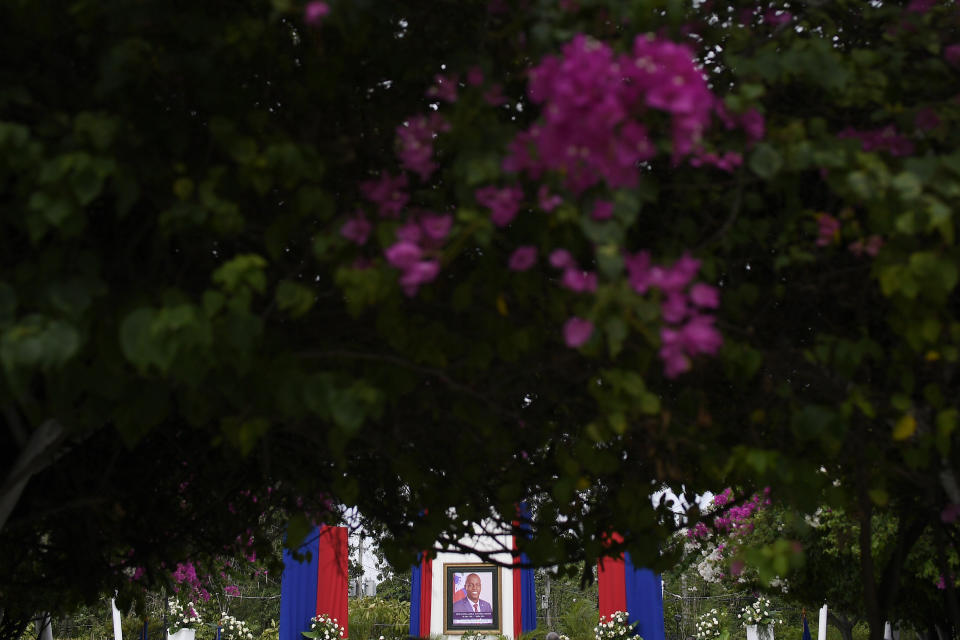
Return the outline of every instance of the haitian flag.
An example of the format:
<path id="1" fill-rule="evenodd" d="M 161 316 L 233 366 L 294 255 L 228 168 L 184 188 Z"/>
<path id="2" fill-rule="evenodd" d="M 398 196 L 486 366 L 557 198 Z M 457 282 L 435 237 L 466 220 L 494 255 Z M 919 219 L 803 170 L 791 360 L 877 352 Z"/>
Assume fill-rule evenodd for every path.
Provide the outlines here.
<path id="1" fill-rule="evenodd" d="M 598 586 L 599 590 L 599 615 L 609 616 L 616 611 L 628 611 L 630 624 L 638 623 L 633 632 L 646 640 L 665 640 L 661 579 L 658 575 L 647 569 L 634 568 L 628 552 L 622 559 L 602 558 L 599 562 Z M 613 538 L 619 542 L 623 539 L 615 533 Z"/>
<path id="2" fill-rule="evenodd" d="M 420 564 L 412 566 L 410 619 L 409 626 L 409 636 L 426 638 L 430 636 L 430 627 L 432 592 L 432 561 L 424 552 Z"/>
<path id="3" fill-rule="evenodd" d="M 348 558 L 347 531 L 346 527 L 332 527 L 324 525 L 311 531 L 297 553 L 306 557 L 303 562 L 298 562 L 289 550 L 284 549 L 284 568 L 281 587 L 281 606 L 279 626 L 279 640 L 304 640 L 300 633 L 310 630 L 311 618 L 321 614 L 327 614 L 343 627 L 345 636 L 348 632 L 347 579 L 347 562 Z"/>

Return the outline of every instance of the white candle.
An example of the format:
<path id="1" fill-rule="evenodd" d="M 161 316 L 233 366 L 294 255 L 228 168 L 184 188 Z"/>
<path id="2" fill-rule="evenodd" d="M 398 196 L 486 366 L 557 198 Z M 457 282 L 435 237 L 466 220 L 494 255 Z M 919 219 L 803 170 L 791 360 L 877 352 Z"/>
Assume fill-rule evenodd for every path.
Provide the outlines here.
<path id="1" fill-rule="evenodd" d="M 826 640 L 827 636 L 827 616 L 828 608 L 826 604 L 824 604 L 820 611 L 819 619 L 818 634 L 818 640 Z"/>

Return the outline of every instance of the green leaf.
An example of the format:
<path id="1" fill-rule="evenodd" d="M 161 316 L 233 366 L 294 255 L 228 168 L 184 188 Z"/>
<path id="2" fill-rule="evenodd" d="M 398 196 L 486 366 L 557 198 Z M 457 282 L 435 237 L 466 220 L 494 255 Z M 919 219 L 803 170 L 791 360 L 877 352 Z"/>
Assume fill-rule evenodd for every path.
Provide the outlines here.
<path id="1" fill-rule="evenodd" d="M 288 311 L 292 317 L 296 318 L 301 316 L 308 312 L 315 302 L 316 296 L 312 289 L 302 284 L 287 280 L 283 280 L 278 284 L 275 295 L 278 308 L 284 311 Z"/>
<path id="2" fill-rule="evenodd" d="M 11 373 L 24 369 L 38 369 L 46 371 L 61 367 L 76 354 L 81 345 L 81 337 L 76 328 L 62 320 L 52 319 L 38 315 L 30 315 L 5 330 L 0 341 L 0 357 L 6 370 Z"/>
<path id="3" fill-rule="evenodd" d="M 228 261 L 215 270 L 213 274 L 213 282 L 220 285 L 225 291 L 233 293 L 244 288 L 248 288 L 258 293 L 262 293 L 266 286 L 266 276 L 264 271 L 268 262 L 262 257 L 256 254 L 241 254 Z"/>
<path id="4" fill-rule="evenodd" d="M 749 159 L 749 167 L 755 174 L 764 179 L 770 179 L 779 172 L 783 165 L 782 155 L 768 143 L 760 143 L 755 148 Z"/>

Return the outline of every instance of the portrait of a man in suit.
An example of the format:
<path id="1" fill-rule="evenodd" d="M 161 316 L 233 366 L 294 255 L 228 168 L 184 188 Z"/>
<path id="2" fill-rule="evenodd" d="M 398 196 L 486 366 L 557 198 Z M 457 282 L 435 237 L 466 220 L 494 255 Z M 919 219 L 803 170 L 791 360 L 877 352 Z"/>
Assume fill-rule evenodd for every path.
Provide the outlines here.
<path id="1" fill-rule="evenodd" d="M 455 601 L 453 604 L 453 613 L 492 613 L 492 607 L 489 602 L 480 598 L 481 590 L 481 578 L 475 573 L 471 573 L 466 578 L 464 589 L 466 597 Z"/>

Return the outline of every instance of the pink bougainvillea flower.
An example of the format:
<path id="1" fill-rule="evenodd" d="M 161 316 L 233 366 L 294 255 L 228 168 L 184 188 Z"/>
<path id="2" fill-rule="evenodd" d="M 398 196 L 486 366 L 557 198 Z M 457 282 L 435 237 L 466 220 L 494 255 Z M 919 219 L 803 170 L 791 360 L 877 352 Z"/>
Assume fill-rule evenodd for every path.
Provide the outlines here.
<path id="1" fill-rule="evenodd" d="M 397 127 L 396 131 L 398 148 L 398 155 L 404 168 L 419 175 L 422 180 L 427 180 L 438 167 L 437 163 L 433 160 L 434 152 L 434 139 L 438 133 L 449 131 L 450 125 L 439 113 L 433 113 L 428 116 L 418 116 L 409 118 L 405 123 Z"/>
<path id="2" fill-rule="evenodd" d="M 227 585 L 224 589 L 225 594 L 230 596 L 239 597 L 241 594 L 238 586 L 234 585 Z"/>
<path id="3" fill-rule="evenodd" d="M 686 317 L 688 308 L 686 296 L 678 292 L 672 292 L 667 295 L 665 299 L 661 304 L 661 313 L 664 320 L 669 323 L 674 324 L 681 322 Z"/>
<path id="4" fill-rule="evenodd" d="M 313 26 L 319 26 L 324 18 L 330 13 L 330 7 L 326 2 L 316 0 L 306 3 L 304 10 L 304 20 L 306 24 Z"/>
<path id="5" fill-rule="evenodd" d="M 884 151 L 895 157 L 901 157 L 913 154 L 915 147 L 914 143 L 907 137 L 898 133 L 893 124 L 882 128 L 873 130 L 857 130 L 849 127 L 837 133 L 837 138 L 854 138 L 859 139 L 863 151 Z"/>
<path id="6" fill-rule="evenodd" d="M 444 240 L 449 233 L 452 227 L 453 219 L 451 215 L 424 214 L 420 219 L 420 225 L 427 237 L 438 242 Z"/>
<path id="7" fill-rule="evenodd" d="M 395 233 L 397 240 L 405 241 L 414 244 L 419 244 L 422 237 L 422 232 L 420 227 L 416 222 L 410 221 L 398 227 Z"/>
<path id="8" fill-rule="evenodd" d="M 576 263 L 569 251 L 562 249 L 556 249 L 549 255 L 549 263 L 554 267 L 558 269 L 576 268 Z"/>
<path id="9" fill-rule="evenodd" d="M 360 186 L 361 194 L 368 200 L 377 205 L 381 216 L 397 216 L 403 209 L 409 200 L 409 196 L 404 190 L 408 184 L 406 174 L 395 177 L 385 171 L 379 178 L 362 182 Z"/>
<path id="10" fill-rule="evenodd" d="M 684 346 L 691 354 L 715 354 L 722 345 L 723 340 L 721 335 L 714 326 L 714 316 L 699 315 L 692 318 L 681 328 L 681 338 Z"/>
<path id="11" fill-rule="evenodd" d="M 597 285 L 597 277 L 595 273 L 581 270 L 574 267 L 567 267 L 564 272 L 561 281 L 561 285 L 570 290 L 576 292 L 595 292 Z"/>
<path id="12" fill-rule="evenodd" d="M 613 216 L 613 204 L 611 201 L 603 200 L 598 200 L 594 205 L 594 207 L 591 213 L 591 217 L 595 220 L 602 221 L 611 219 Z"/>
<path id="13" fill-rule="evenodd" d="M 452 103 L 457 101 L 457 74 L 446 75 L 439 74 L 434 77 L 434 85 L 429 88 L 426 96 L 435 98 Z"/>
<path id="14" fill-rule="evenodd" d="M 558 195 L 550 194 L 546 185 L 541 185 L 538 190 L 538 204 L 543 211 L 549 213 L 551 212 L 563 203 L 563 199 Z"/>
<path id="15" fill-rule="evenodd" d="M 593 333 L 594 327 L 593 323 L 589 320 L 573 316 L 566 321 L 563 329 L 565 342 L 568 347 L 577 348 L 581 346 L 587 342 Z"/>
<path id="16" fill-rule="evenodd" d="M 419 246 L 409 241 L 401 240 L 385 250 L 385 255 L 389 263 L 395 267 L 404 270 L 409 269 L 422 258 L 422 251 Z"/>
<path id="17" fill-rule="evenodd" d="M 624 259 L 626 269 L 628 273 L 628 277 L 631 287 L 638 293 L 642 295 L 649 289 L 651 282 L 651 254 L 647 251 L 641 251 L 634 255 L 627 254 Z"/>
<path id="18" fill-rule="evenodd" d="M 340 232 L 342 237 L 353 242 L 358 245 L 364 245 L 367 241 L 373 226 L 365 218 L 362 214 L 362 212 L 358 212 L 358 214 L 350 219 L 341 227 Z"/>
<path id="19" fill-rule="evenodd" d="M 501 227 L 508 225 L 516 216 L 523 198 L 523 191 L 517 187 L 498 188 L 493 185 L 475 190 L 475 196 L 478 202 L 491 210 L 491 219 L 496 226 Z"/>
<path id="20" fill-rule="evenodd" d="M 792 14 L 787 11 L 775 10 L 771 9 L 764 13 L 763 19 L 765 23 L 769 24 L 773 27 L 776 28 L 789 23 L 792 19 Z"/>
<path id="21" fill-rule="evenodd" d="M 468 70 L 467 77 L 467 82 L 469 85 L 474 87 L 482 85 L 484 81 L 484 75 L 482 69 L 478 66 L 473 66 Z"/>
<path id="22" fill-rule="evenodd" d="M 690 289 L 690 300 L 696 305 L 702 308 L 717 308 L 719 305 L 719 292 L 715 287 L 702 283 L 696 283 Z"/>
<path id="23" fill-rule="evenodd" d="M 439 263 L 435 260 L 424 260 L 415 262 L 405 269 L 400 279 L 400 284 L 403 289 L 405 294 L 412 297 L 417 292 L 420 285 L 433 281 L 439 273 Z"/>
<path id="24" fill-rule="evenodd" d="M 533 246 L 520 246 L 511 255 L 508 262 L 508 266 L 511 270 L 518 271 L 525 271 L 531 268 L 536 263 L 537 257 L 537 249 Z"/>
<path id="25" fill-rule="evenodd" d="M 830 245 L 835 239 L 839 238 L 840 228 L 841 228 L 840 221 L 834 217 L 828 214 L 822 213 L 817 216 L 818 230 L 818 237 L 816 241 L 816 245 L 821 247 Z"/>
<path id="26" fill-rule="evenodd" d="M 944 57 L 947 61 L 949 63 L 954 66 L 960 66 L 960 44 L 952 44 L 944 47 L 943 52 Z"/>

